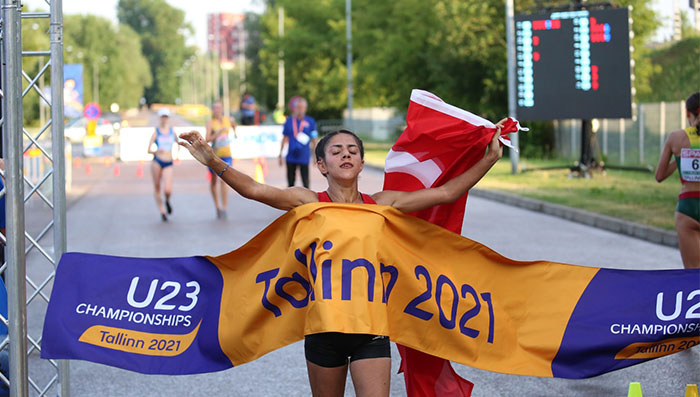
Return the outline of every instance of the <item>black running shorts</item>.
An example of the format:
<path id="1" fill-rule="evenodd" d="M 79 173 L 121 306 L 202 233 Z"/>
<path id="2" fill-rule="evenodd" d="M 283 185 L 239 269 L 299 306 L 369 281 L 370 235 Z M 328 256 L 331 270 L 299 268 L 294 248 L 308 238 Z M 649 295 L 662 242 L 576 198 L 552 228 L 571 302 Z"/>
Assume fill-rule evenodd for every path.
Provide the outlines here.
<path id="1" fill-rule="evenodd" d="M 350 334 L 331 332 L 327 333 L 312 334 L 305 337 L 305 355 L 307 360 L 319 366 L 330 368 L 343 366 L 350 362 L 361 359 L 380 358 L 391 358 L 389 337 L 376 335 L 362 334 Z"/>

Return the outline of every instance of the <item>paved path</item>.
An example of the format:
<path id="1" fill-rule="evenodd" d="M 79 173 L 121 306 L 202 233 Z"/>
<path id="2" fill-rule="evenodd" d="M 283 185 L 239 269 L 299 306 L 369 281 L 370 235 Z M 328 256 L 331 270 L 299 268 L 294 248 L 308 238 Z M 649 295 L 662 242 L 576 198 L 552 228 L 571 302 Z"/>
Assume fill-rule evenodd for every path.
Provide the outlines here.
<path id="1" fill-rule="evenodd" d="M 114 176 L 113 165 L 95 163 L 87 176 L 82 168 L 74 170 L 74 183 L 84 196 L 70 201 L 68 213 L 69 250 L 116 255 L 155 257 L 203 254 L 216 255 L 238 248 L 282 213 L 231 193 L 227 221 L 217 220 L 208 188 L 205 169 L 191 161 L 176 166 L 173 202 L 174 212 L 169 223 L 161 222 L 153 198 L 147 162 L 143 164 L 145 177 L 137 178 L 138 163 L 120 163 L 120 176 Z M 523 260 L 544 259 L 585 265 L 635 269 L 658 269 L 681 268 L 678 250 L 599 230 L 557 218 L 473 197 L 469 199 L 464 234 L 512 258 Z M 72 396 L 163 396 L 168 395 L 209 396 L 310 396 L 306 373 L 302 343 L 296 343 L 240 367 L 217 373 L 188 376 L 163 376 L 143 375 L 101 365 L 79 361 L 71 361 Z M 496 374 L 455 364 L 458 372 L 475 383 L 474 396 L 626 396 L 629 381 L 641 381 L 645 396 L 682 396 L 686 383 L 700 383 L 700 347 L 693 350 L 587 380 L 560 380 Z M 367 169 L 360 179 L 361 190 L 371 193 L 381 188 L 382 173 Z M 282 187 L 284 171 L 275 163 L 269 162 L 267 182 Z M 40 332 L 43 313 L 37 308 L 30 315 L 30 334 Z M 45 271 L 35 252 L 29 255 L 29 273 L 36 276 Z M 402 375 L 392 375 L 392 395 L 405 395 Z M 324 179 L 312 168 L 312 189 L 322 190 L 326 187 Z M 252 174 L 253 167 L 250 161 L 241 161 L 238 165 L 241 170 Z M 29 365 L 38 369 L 49 364 L 34 356 Z M 393 374 L 398 366 L 398 354 L 394 349 Z M 349 381 L 347 395 L 354 395 Z"/>

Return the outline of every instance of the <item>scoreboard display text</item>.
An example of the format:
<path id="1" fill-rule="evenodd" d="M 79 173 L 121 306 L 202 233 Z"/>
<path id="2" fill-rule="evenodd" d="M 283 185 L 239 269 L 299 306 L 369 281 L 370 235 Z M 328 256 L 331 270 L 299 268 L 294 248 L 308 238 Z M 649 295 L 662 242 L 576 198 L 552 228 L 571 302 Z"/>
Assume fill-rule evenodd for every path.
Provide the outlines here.
<path id="1" fill-rule="evenodd" d="M 630 50 L 628 8 L 614 9 L 567 11 L 544 14 L 515 16 L 517 108 L 517 117 L 521 120 L 547 120 L 571 118 L 589 119 L 596 118 L 631 118 L 631 91 Z"/>

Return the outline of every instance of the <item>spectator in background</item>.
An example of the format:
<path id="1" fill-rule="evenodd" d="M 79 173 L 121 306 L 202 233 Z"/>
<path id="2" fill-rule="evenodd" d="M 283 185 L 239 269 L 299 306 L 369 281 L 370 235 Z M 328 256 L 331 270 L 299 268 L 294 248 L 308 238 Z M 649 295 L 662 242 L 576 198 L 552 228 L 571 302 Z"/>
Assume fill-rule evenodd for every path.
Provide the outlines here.
<path id="1" fill-rule="evenodd" d="M 309 187 L 309 163 L 311 160 L 311 152 L 315 146 L 318 135 L 315 120 L 311 117 L 306 115 L 307 105 L 307 101 L 303 98 L 298 98 L 292 105 L 293 110 L 292 115 L 287 118 L 283 127 L 283 138 L 280 149 L 279 160 L 280 165 L 282 165 L 282 154 L 286 143 L 288 147 L 286 159 L 288 186 L 290 187 L 294 186 L 296 178 L 296 169 L 299 167 L 303 186 L 308 189 Z"/>
<path id="2" fill-rule="evenodd" d="M 256 101 L 254 97 L 247 92 L 245 92 L 241 100 L 240 110 L 241 112 L 241 125 L 255 125 Z"/>

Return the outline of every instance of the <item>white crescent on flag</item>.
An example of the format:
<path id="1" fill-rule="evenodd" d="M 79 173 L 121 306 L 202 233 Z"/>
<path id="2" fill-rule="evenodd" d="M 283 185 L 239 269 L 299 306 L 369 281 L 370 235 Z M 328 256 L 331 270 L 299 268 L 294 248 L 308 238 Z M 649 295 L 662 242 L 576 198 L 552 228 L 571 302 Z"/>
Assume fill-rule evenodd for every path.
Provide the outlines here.
<path id="1" fill-rule="evenodd" d="M 385 164 L 385 173 L 399 172 L 411 175 L 417 179 L 423 184 L 425 188 L 430 188 L 442 173 L 442 169 L 432 159 L 426 160 L 421 162 L 408 152 L 397 152 L 390 150 L 387 156 Z"/>

